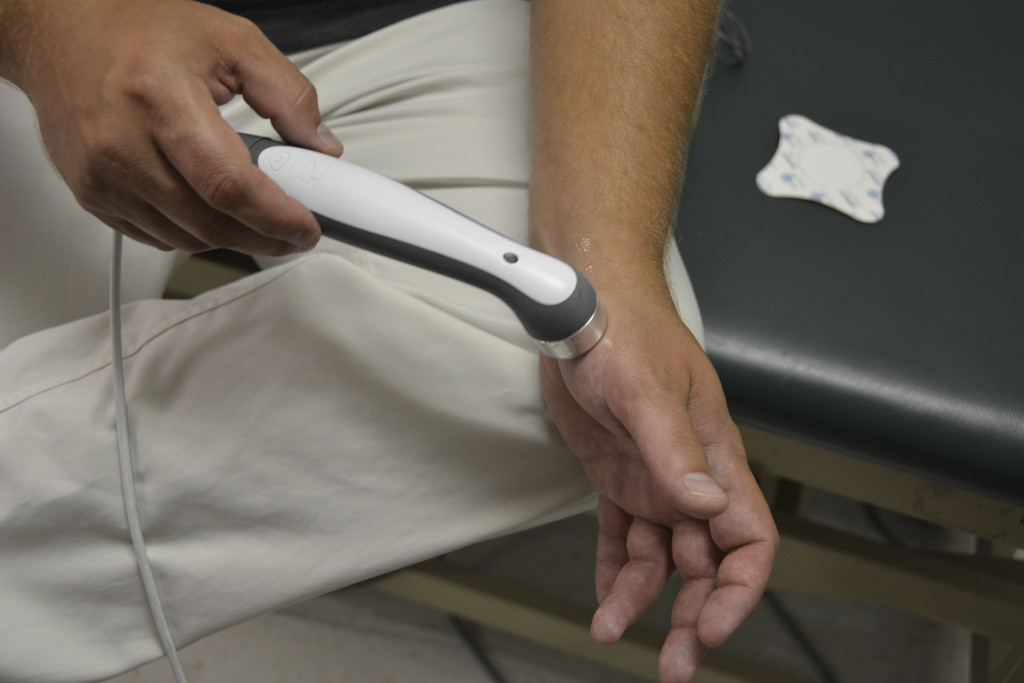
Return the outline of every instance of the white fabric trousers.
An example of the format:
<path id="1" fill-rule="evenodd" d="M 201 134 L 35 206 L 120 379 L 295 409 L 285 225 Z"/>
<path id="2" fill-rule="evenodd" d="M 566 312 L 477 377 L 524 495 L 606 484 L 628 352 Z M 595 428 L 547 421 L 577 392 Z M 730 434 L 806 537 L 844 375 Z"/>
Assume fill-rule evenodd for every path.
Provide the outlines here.
<path id="1" fill-rule="evenodd" d="M 249 617 L 472 543 L 562 516 L 592 505 L 593 493 L 576 460 L 560 440 L 540 397 L 535 348 L 504 303 L 468 286 L 325 239 L 314 254 L 271 264 L 262 272 L 188 301 L 158 300 L 178 257 L 134 244 L 125 244 L 124 358 L 142 526 L 169 622 L 179 646 Z M 28 104 L 18 91 L 0 83 L 0 395 L 0 681 L 86 681 L 107 678 L 162 655 L 135 564 L 125 520 L 117 462 L 106 302 L 111 231 L 79 208 L 44 156 Z M 525 240 L 528 166 L 527 5 L 519 0 L 478 0 L 421 15 L 359 40 L 293 56 L 317 88 L 326 121 L 346 146 L 345 158 L 396 178 L 519 240 Z M 678 252 L 669 247 L 670 271 L 682 315 L 699 336 L 699 317 Z M 238 130 L 271 136 L 273 131 L 238 99 L 225 106 L 222 113 Z"/>

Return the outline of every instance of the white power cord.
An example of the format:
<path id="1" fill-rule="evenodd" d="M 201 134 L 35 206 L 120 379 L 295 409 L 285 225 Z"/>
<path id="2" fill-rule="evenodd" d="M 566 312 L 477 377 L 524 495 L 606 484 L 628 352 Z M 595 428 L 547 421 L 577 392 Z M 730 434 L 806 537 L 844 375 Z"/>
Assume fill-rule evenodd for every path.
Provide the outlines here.
<path id="1" fill-rule="evenodd" d="M 121 319 L 121 277 L 122 235 L 115 231 L 110 276 L 109 304 L 115 419 L 119 464 L 125 513 L 138 568 L 158 635 L 171 667 L 177 683 L 187 683 L 160 599 L 143 538 L 136 498 L 133 459 L 128 429 L 128 417 L 123 363 Z"/>

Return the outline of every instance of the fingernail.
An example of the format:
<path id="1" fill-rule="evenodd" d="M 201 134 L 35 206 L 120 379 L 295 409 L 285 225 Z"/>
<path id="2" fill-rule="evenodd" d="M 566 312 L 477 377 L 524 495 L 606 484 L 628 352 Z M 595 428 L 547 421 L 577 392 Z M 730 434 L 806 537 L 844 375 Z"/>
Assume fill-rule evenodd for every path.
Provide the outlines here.
<path id="1" fill-rule="evenodd" d="M 324 146 L 329 149 L 342 149 L 342 144 L 325 124 L 321 123 L 317 130 L 318 137 Z"/>
<path id="2" fill-rule="evenodd" d="M 714 480 L 713 478 L 706 474 L 702 473 L 692 473 L 684 476 L 684 483 L 689 492 L 696 496 L 707 497 L 724 497 L 726 494 Z"/>

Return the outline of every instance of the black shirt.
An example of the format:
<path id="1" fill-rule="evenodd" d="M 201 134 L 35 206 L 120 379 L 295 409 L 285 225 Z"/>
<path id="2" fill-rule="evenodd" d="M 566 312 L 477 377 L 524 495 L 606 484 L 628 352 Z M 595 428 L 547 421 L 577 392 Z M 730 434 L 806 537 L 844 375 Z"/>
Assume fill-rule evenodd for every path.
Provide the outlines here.
<path id="1" fill-rule="evenodd" d="M 272 0 L 204 0 L 205 2 L 253 21 L 281 51 L 288 52 L 302 50 L 360 37 L 391 24 L 423 12 L 454 3 L 459 0 L 296 0 L 292 1 Z"/>

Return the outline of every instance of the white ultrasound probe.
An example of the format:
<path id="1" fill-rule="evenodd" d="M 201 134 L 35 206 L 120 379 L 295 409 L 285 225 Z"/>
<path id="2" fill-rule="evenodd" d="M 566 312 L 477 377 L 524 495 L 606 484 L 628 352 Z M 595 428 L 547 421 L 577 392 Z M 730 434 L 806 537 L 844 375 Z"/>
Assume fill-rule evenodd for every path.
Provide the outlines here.
<path id="1" fill-rule="evenodd" d="M 585 276 L 568 263 L 503 236 L 444 205 L 396 181 L 362 167 L 328 155 L 259 137 L 242 134 L 255 164 L 289 195 L 314 212 L 324 235 L 469 283 L 498 296 L 510 307 L 545 354 L 558 359 L 572 359 L 589 351 L 602 337 L 606 322 L 595 291 Z"/>

